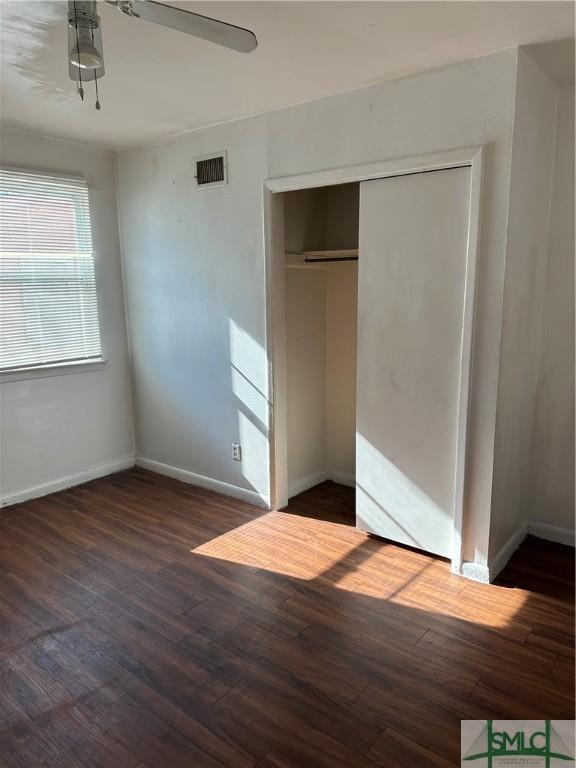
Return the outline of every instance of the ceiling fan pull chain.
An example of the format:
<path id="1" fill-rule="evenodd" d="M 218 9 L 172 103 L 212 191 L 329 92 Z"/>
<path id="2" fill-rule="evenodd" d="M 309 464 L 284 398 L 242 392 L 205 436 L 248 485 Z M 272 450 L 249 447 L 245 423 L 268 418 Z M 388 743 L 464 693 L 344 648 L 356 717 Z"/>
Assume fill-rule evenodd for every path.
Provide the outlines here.
<path id="1" fill-rule="evenodd" d="M 96 98 L 95 106 L 96 110 L 100 110 L 101 109 L 101 105 L 99 100 L 98 83 L 98 77 L 96 72 L 95 70 L 94 75 Z M 92 28 L 91 32 L 92 42 L 94 45 L 94 30 Z"/>
<path id="2" fill-rule="evenodd" d="M 74 16 L 76 40 L 78 59 L 80 58 L 80 51 L 78 31 L 78 18 L 77 13 L 76 0 L 74 0 L 73 4 L 74 12 Z M 78 72 L 79 78 L 78 93 L 82 101 L 84 100 L 84 91 L 82 83 L 82 75 L 80 67 Z"/>
<path id="3" fill-rule="evenodd" d="M 95 106 L 96 110 L 100 110 L 101 109 L 101 105 L 99 100 L 98 87 L 98 78 L 95 74 L 95 83 L 96 97 L 96 101 Z"/>

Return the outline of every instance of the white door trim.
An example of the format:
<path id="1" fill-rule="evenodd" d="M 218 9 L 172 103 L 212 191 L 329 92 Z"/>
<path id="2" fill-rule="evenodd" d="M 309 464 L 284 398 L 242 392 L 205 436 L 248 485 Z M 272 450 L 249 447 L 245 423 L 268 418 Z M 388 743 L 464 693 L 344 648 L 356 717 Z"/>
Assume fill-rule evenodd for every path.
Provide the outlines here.
<path id="1" fill-rule="evenodd" d="M 418 173 L 469 165 L 471 172 L 468 241 L 467 245 L 457 427 L 457 446 L 453 528 L 452 571 L 461 572 L 464 531 L 464 512 L 471 373 L 473 345 L 477 266 L 479 243 L 483 162 L 483 146 L 473 146 L 423 155 L 388 160 L 296 175 L 268 178 L 263 183 L 266 286 L 266 317 L 269 378 L 270 418 L 269 430 L 270 452 L 269 471 L 272 509 L 280 509 L 288 503 L 287 460 L 286 386 L 286 343 L 284 277 L 284 244 L 282 192 Z"/>

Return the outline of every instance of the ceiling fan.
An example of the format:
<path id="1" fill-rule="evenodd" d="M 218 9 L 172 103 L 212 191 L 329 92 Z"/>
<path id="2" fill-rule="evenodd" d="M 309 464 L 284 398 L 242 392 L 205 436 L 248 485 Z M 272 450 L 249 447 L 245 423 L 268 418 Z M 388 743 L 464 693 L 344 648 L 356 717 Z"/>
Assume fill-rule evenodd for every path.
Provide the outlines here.
<path id="1" fill-rule="evenodd" d="M 258 42 L 254 33 L 249 30 L 208 17 L 152 0 L 104 0 L 108 4 L 116 6 L 126 16 L 136 19 L 140 19 L 171 28 L 240 52 L 249 53 L 257 47 Z M 98 94 L 98 81 L 105 73 L 101 29 L 96 0 L 68 0 L 68 55 L 70 79 L 78 83 L 78 94 L 84 99 L 83 83 L 94 80 L 96 91 L 96 109 L 101 109 Z"/>

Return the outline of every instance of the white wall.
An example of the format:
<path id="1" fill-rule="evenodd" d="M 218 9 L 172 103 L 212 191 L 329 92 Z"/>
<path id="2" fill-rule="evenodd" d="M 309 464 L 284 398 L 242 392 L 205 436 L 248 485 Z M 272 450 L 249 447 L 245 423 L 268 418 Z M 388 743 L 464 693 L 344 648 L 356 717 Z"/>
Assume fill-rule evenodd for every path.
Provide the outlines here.
<path id="1" fill-rule="evenodd" d="M 134 378 L 137 454 L 153 468 L 164 471 L 166 466 L 194 473 L 188 478 L 201 483 L 207 477 L 227 484 L 228 492 L 240 488 L 251 493 L 253 499 L 269 497 L 268 456 L 268 374 L 265 332 L 265 291 L 262 222 L 262 180 L 267 174 L 267 135 L 263 121 L 251 120 L 222 126 L 157 147 L 120 153 L 118 160 L 121 225 Z M 229 187 L 195 189 L 193 158 L 219 148 L 229 150 Z M 243 462 L 232 461 L 231 443 L 242 442 Z"/>
<path id="2" fill-rule="evenodd" d="M 327 272 L 326 301 L 326 462 L 328 475 L 332 480 L 354 485 L 355 475 L 356 429 L 356 377 L 357 343 L 358 279 L 358 262 L 330 263 Z M 358 211 L 357 206 L 351 210 Z"/>
<path id="3" fill-rule="evenodd" d="M 287 268 L 285 277 L 286 311 L 287 405 L 288 488 L 290 497 L 326 479 L 326 282 L 327 270 L 320 268 Z"/>
<path id="4" fill-rule="evenodd" d="M 326 249 L 350 249 L 358 247 L 359 231 L 359 183 L 351 183 L 325 188 L 326 208 L 326 214 L 324 238 Z"/>
<path id="5" fill-rule="evenodd" d="M 332 186 L 291 191 L 284 194 L 285 218 L 285 248 L 287 252 L 298 252 L 303 250 L 348 249 L 358 247 L 359 218 L 359 183 L 352 183 Z"/>
<path id="6" fill-rule="evenodd" d="M 132 411 L 116 206 L 114 160 L 111 153 L 89 149 L 74 144 L 3 129 L 1 158 L 4 164 L 62 172 L 81 173 L 88 178 L 103 349 L 107 362 L 101 369 L 88 372 L 6 382 L 0 385 L 1 409 L 1 500 L 6 503 L 45 493 L 131 464 L 133 455 Z"/>
<path id="7" fill-rule="evenodd" d="M 355 472 L 357 292 L 357 263 L 348 262 L 289 267 L 286 272 L 286 307 L 287 363 L 288 481 L 289 497 L 327 478 L 353 485 Z M 359 187 L 356 183 L 284 193 L 284 223 L 285 249 L 288 254 L 305 250 L 357 248 L 359 229 Z"/>
<path id="8" fill-rule="evenodd" d="M 353 486 L 355 475 L 356 426 L 356 362 L 358 269 L 356 263 L 345 262 L 327 264 L 320 267 L 288 267 L 286 272 L 287 417 L 288 485 L 289 498 L 326 479 Z"/>
<path id="9" fill-rule="evenodd" d="M 269 450 L 266 427 L 234 392 L 231 380 L 230 323 L 243 330 L 250 359 L 247 376 L 256 408 L 264 414 L 268 405 L 262 194 L 262 179 L 478 144 L 487 145 L 477 310 L 477 323 L 470 431 L 467 524 L 477 547 L 468 546 L 464 555 L 481 563 L 487 561 L 500 329 L 514 97 L 516 50 L 507 50 L 487 57 L 396 81 L 383 83 L 303 105 L 193 133 L 156 147 L 128 150 L 119 154 L 119 189 L 129 317 L 134 362 L 138 449 L 139 455 L 267 495 Z M 226 148 L 229 153 L 230 184 L 226 189 L 194 190 L 193 156 Z M 249 423 L 242 467 L 229 460 L 231 440 L 237 439 L 239 414 Z"/>
<path id="10" fill-rule="evenodd" d="M 520 50 L 518 61 L 506 265 L 506 275 L 500 365 L 490 553 L 495 558 L 523 525 L 527 510 L 530 482 L 532 430 L 536 395 L 541 318 L 546 266 L 557 92 L 557 88 L 528 56 Z"/>
<path id="11" fill-rule="evenodd" d="M 540 349 L 538 385 L 532 447 L 532 454 L 528 506 L 528 518 L 532 523 L 574 531 L 574 470 L 575 464 L 574 441 L 574 255 L 575 248 L 574 227 L 574 87 L 560 91 L 547 264 Z"/>
<path id="12" fill-rule="evenodd" d="M 296 253 L 306 250 L 320 250 L 326 246 L 326 211 L 327 197 L 324 190 L 319 188 L 299 190 L 283 194 L 284 208 L 284 227 L 285 249 L 287 253 Z"/>

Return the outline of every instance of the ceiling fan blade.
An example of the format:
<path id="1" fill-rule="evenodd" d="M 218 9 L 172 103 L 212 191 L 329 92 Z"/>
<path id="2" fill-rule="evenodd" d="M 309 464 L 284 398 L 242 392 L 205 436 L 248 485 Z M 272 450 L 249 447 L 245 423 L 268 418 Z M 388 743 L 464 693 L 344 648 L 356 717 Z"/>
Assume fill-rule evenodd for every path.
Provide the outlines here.
<path id="1" fill-rule="evenodd" d="M 258 43 L 255 35 L 249 30 L 208 17 L 150 0 L 138 0 L 132 4 L 134 15 L 151 22 L 159 24 L 238 51 L 248 53 L 255 49 Z"/>

